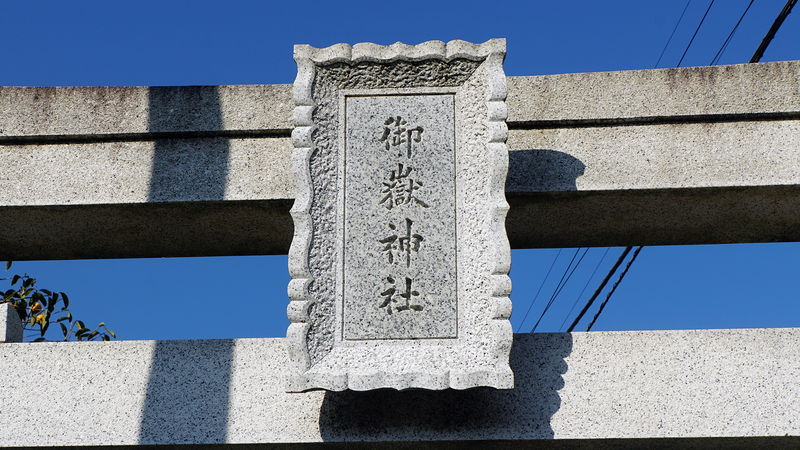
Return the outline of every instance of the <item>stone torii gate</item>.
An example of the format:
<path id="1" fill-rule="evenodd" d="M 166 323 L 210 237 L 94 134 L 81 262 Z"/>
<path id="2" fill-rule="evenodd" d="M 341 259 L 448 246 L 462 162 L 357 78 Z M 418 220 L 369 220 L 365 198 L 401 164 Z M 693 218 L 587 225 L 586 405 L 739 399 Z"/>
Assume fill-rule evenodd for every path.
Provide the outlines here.
<path id="1" fill-rule="evenodd" d="M 542 448 L 656 447 L 740 448 L 761 445 L 790 448 L 800 445 L 800 357 L 796 329 L 562 333 L 515 336 L 510 360 L 516 382 L 513 390 L 326 392 L 286 393 L 283 385 L 288 359 L 285 339 L 0 345 L 0 373 L 5 381 L 0 388 L 0 445 L 20 447 L 265 444 L 315 448 L 322 443 L 393 447 L 415 444 L 423 447 Z M 509 171 L 505 191 L 511 208 L 505 223 L 512 248 L 800 241 L 800 61 L 745 65 L 507 78 Z M 0 260 L 106 258 L 274 254 L 287 253 L 292 235 L 291 208 L 294 190 L 290 169 L 292 100 L 290 85 L 143 88 L 0 88 Z M 53 433 L 31 433 L 18 422 L 47 414 Z M 47 403 L 29 400 L 33 391 Z"/>

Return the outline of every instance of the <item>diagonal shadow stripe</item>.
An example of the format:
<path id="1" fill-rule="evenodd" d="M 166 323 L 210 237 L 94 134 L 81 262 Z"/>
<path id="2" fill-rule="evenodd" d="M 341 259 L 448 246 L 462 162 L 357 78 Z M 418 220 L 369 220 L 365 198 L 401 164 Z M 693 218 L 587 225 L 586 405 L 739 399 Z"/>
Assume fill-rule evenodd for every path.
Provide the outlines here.
<path id="1" fill-rule="evenodd" d="M 178 201 L 223 200 L 228 173 L 229 139 L 225 137 L 204 137 L 209 132 L 225 130 L 217 86 L 189 86 L 180 88 L 170 87 L 151 87 L 149 91 L 149 133 L 197 133 L 194 137 L 155 139 L 148 200 L 149 202 Z"/>
<path id="2" fill-rule="evenodd" d="M 234 340 L 221 340 L 198 348 L 193 341 L 156 341 L 154 349 L 139 433 L 139 444 L 225 443 L 227 438 L 228 409 Z M 200 87 L 193 86 L 178 88 L 151 87 L 149 91 L 149 133 L 199 133 L 194 136 L 155 139 L 148 202 L 224 200 L 228 170 L 229 142 L 228 137 L 208 137 L 202 133 L 224 131 L 221 106 L 217 86 Z M 166 220 L 168 225 L 177 226 L 172 221 Z"/>
<path id="3" fill-rule="evenodd" d="M 143 410 L 138 440 L 140 445 L 169 445 L 194 443 L 211 444 L 225 443 L 227 439 L 227 429 L 231 370 L 235 340 L 204 341 L 202 346 L 197 346 L 195 340 L 178 341 L 156 341 Z"/>

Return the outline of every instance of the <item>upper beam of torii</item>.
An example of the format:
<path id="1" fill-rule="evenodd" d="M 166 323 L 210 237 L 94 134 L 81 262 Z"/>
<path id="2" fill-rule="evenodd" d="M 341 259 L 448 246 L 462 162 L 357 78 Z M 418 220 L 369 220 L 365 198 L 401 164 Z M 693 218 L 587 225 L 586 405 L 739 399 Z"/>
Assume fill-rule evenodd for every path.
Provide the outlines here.
<path id="1" fill-rule="evenodd" d="M 755 64 L 508 78 L 510 168 L 506 188 L 511 209 L 506 223 L 511 245 L 516 248 L 800 241 L 800 82 L 800 61 Z M 0 87 L 0 260 L 236 255 L 287 253 L 292 235 L 290 209 L 295 189 L 290 170 L 292 114 L 291 85 L 191 87 Z"/>

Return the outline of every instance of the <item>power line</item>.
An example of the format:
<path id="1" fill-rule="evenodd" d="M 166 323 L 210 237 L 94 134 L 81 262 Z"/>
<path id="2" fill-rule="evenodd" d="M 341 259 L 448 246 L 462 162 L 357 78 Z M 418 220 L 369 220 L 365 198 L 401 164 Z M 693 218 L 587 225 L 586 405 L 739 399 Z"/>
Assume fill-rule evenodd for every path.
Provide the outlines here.
<path id="1" fill-rule="evenodd" d="M 689 0 L 686 5 L 682 13 L 671 34 L 654 67 L 654 69 L 658 67 L 658 65 L 664 54 L 682 19 L 688 7 L 692 0 Z"/>
<path id="2" fill-rule="evenodd" d="M 765 50 L 788 15 L 798 0 L 787 0 L 787 2 L 781 11 L 768 32 L 760 44 L 754 55 L 749 62 L 752 63 L 758 63 L 762 57 Z"/>
<path id="3" fill-rule="evenodd" d="M 567 275 L 581 248 L 578 248 L 569 263 L 564 273 L 558 283 L 552 295 L 540 317 L 532 328 L 531 333 L 533 333 L 542 319 L 544 315 L 551 305 L 557 292 L 559 292 L 559 288 L 561 287 L 562 283 Z"/>
<path id="4" fill-rule="evenodd" d="M 587 333 L 594 324 L 618 286 L 626 274 L 639 253 L 642 250 L 643 246 L 639 246 L 639 247 L 634 253 L 617 281 L 609 292 L 606 298 L 595 315 L 593 319 L 587 328 Z"/>
<path id="5" fill-rule="evenodd" d="M 708 8 L 700 22 L 692 37 L 676 67 L 680 67 L 680 65 L 682 62 L 692 43 L 704 21 L 710 9 L 714 2 L 714 0 L 712 0 L 710 3 Z"/>
<path id="6" fill-rule="evenodd" d="M 562 278 L 548 303 L 544 309 L 539 319 L 534 326 L 530 332 L 533 333 L 542 319 L 564 287 L 583 259 L 588 252 L 589 248 L 587 247 L 580 259 L 578 261 L 572 269 L 568 276 L 566 271 Z M 578 248 L 570 263 L 566 270 L 569 271 L 571 265 L 581 248 Z M 566 279 L 563 277 L 566 276 Z"/>
<path id="7" fill-rule="evenodd" d="M 739 25 L 750 8 L 755 0 L 751 0 L 749 4 L 731 32 L 717 53 L 712 61 L 709 65 L 715 65 L 715 62 L 718 62 L 718 57 L 721 58 L 721 56 L 724 52 L 728 45 L 731 39 L 737 30 Z"/>
<path id="8" fill-rule="evenodd" d="M 605 278 L 597 289 L 568 329 L 567 332 L 572 332 L 576 325 L 591 306 L 597 297 L 621 264 L 624 259 L 633 247 L 631 246 L 626 247 Z"/>
<path id="9" fill-rule="evenodd" d="M 571 314 L 580 299 L 599 268 L 610 250 L 610 247 L 608 247 L 598 263 L 592 274 L 586 283 L 580 294 L 577 297 L 572 307 L 559 327 L 559 331 L 561 330 Z"/>
<path id="10" fill-rule="evenodd" d="M 522 321 L 519 326 L 520 330 L 532 308 L 533 305 L 538 297 L 557 260 L 564 248 L 558 250 L 558 252 L 545 277 L 541 285 L 529 307 Z"/>

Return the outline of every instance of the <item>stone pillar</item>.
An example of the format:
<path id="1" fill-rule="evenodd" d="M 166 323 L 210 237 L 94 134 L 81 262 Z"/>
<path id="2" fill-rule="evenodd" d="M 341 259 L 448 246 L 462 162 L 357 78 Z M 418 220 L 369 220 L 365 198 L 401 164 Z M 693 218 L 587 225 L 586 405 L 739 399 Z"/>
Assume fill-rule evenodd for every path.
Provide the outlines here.
<path id="1" fill-rule="evenodd" d="M 23 328 L 17 311 L 9 303 L 0 304 L 0 343 L 9 343 L 22 342 L 23 334 Z"/>

